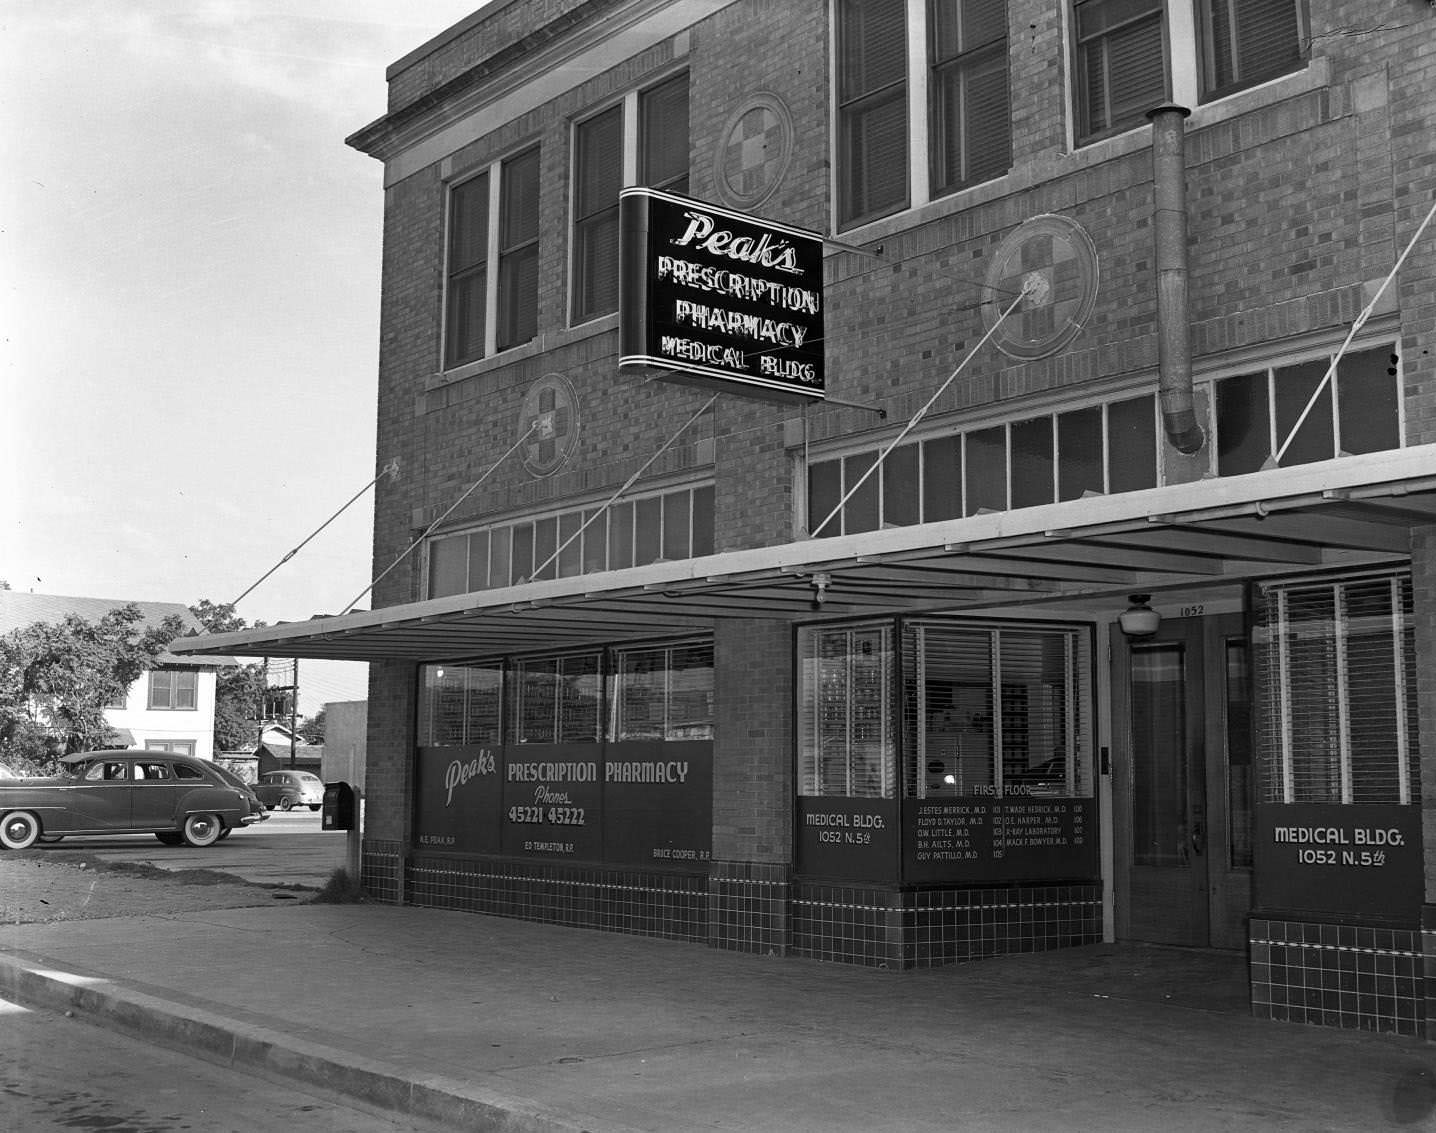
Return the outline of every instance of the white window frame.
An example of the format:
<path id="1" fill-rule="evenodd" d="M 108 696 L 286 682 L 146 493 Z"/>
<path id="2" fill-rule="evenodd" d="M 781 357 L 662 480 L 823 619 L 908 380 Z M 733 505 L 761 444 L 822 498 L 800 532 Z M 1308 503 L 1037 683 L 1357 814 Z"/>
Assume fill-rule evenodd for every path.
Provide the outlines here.
<path id="1" fill-rule="evenodd" d="M 1164 0 L 1165 18 L 1163 41 L 1171 87 L 1169 101 L 1193 111 L 1290 78 L 1291 72 L 1203 100 L 1197 0 Z M 1106 142 L 1146 126 L 1147 122 L 1135 123 L 1125 129 L 1080 141 L 1078 130 L 1075 19 L 1076 0 L 1065 0 L 1062 6 L 1063 38 L 1067 64 L 1065 68 L 1067 132 L 1069 150 L 1083 149 Z M 1298 2 L 1299 31 L 1306 32 L 1309 27 L 1309 12 L 1305 4 Z"/>
<path id="2" fill-rule="evenodd" d="M 835 68 L 829 82 L 830 114 L 830 152 L 833 156 L 829 208 L 836 229 L 852 230 L 898 216 L 932 203 L 930 96 L 930 51 L 931 31 L 928 15 L 928 0 L 906 0 L 907 52 L 907 121 L 908 205 L 884 216 L 848 223 L 841 220 L 841 193 L 842 125 L 838 108 L 839 87 L 836 69 L 840 57 L 838 37 L 840 0 L 829 0 L 829 56 Z M 975 185 L 944 194 L 938 199 L 947 200 L 975 189 Z M 980 183 L 988 186 L 1003 179 L 998 177 Z M 1007 0 L 1009 20 L 1012 14 L 1011 0 Z"/>
<path id="3" fill-rule="evenodd" d="M 503 168 L 506 163 L 534 151 L 539 151 L 540 171 L 542 167 L 541 146 L 536 142 L 529 142 L 480 167 L 468 169 L 445 185 L 443 303 L 442 330 L 440 345 L 440 368 L 442 372 L 457 371 L 498 354 L 499 276 L 501 244 L 501 206 L 503 194 Z M 451 302 L 450 267 L 454 191 L 485 174 L 488 180 L 487 233 L 485 256 L 485 325 L 483 350 L 480 356 L 464 360 L 449 360 Z M 520 348 L 527 342 L 504 347 L 505 352 Z"/>
<path id="4" fill-rule="evenodd" d="M 586 325 L 595 321 L 616 316 L 616 309 L 585 316 L 580 323 L 575 309 L 576 219 L 575 207 L 578 185 L 578 132 L 587 123 L 617 106 L 621 106 L 621 133 L 623 150 L 621 165 L 621 189 L 639 185 L 640 153 L 641 100 L 643 95 L 690 71 L 686 64 L 681 67 L 652 78 L 617 98 L 596 106 L 586 108 L 582 116 L 572 119 L 569 130 L 569 151 L 570 157 L 567 227 L 568 256 L 567 271 L 567 325 L 572 328 Z M 691 128 L 689 144 L 691 154 Z"/>

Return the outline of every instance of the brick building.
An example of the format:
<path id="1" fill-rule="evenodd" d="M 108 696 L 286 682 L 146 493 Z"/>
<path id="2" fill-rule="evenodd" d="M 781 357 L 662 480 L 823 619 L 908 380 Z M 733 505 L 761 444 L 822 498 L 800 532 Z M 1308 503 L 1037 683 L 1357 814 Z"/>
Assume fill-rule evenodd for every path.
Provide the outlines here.
<path id="1" fill-rule="evenodd" d="M 1418 2 L 1149 0 L 496 0 L 389 68 L 389 112 L 348 140 L 384 164 L 385 220 L 377 464 L 399 463 L 376 496 L 373 610 L 208 639 L 188 648 L 371 661 L 363 883 L 385 899 L 692 940 L 709 946 L 902 968 L 1122 938 L 1246 952 L 1259 1016 L 1417 1034 L 1428 1026 L 1426 955 L 1436 956 L 1436 832 L 1423 831 L 1423 798 L 1436 797 L 1436 698 L 1436 357 L 1436 225 L 1436 12 Z M 635 365 L 631 300 L 644 282 L 628 201 L 705 218 L 718 268 L 672 239 L 686 325 Z M 817 246 L 817 279 L 757 251 Z M 788 285 L 788 312 L 755 310 L 755 289 Z M 806 333 L 813 363 L 783 360 Z M 821 322 L 794 321 L 816 295 Z"/>

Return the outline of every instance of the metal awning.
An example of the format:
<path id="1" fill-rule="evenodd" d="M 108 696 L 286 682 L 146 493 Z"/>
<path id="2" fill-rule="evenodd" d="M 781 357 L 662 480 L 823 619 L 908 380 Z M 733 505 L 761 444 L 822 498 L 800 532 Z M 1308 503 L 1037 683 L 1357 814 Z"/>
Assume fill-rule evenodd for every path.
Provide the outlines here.
<path id="1" fill-rule="evenodd" d="M 361 660 L 440 660 L 598 644 L 710 628 L 724 619 L 778 618 L 796 621 L 819 617 L 933 610 L 968 612 L 1124 599 L 1132 591 L 1162 595 L 1322 569 L 1377 566 L 1409 562 L 1411 528 L 1436 522 L 1436 444 L 1394 451 L 944 521 L 778 545 L 509 587 L 239 632 L 175 640 L 172 652 Z"/>

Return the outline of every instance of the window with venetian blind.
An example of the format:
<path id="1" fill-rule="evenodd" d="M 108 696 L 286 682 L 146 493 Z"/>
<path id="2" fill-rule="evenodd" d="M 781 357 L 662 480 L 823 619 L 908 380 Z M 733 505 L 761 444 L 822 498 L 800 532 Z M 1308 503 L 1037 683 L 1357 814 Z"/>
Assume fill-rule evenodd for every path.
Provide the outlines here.
<path id="1" fill-rule="evenodd" d="M 798 793 L 805 796 L 893 798 L 895 793 L 895 756 L 896 730 L 893 703 L 895 661 L 890 624 L 842 627 L 805 627 L 799 632 L 800 684 L 798 743 Z"/>
<path id="2" fill-rule="evenodd" d="M 455 367 L 530 341 L 537 333 L 539 205 L 539 150 L 535 147 L 450 187 L 445 299 L 445 366 Z"/>
<path id="3" fill-rule="evenodd" d="M 1275 584 L 1265 587 L 1254 643 L 1262 706 L 1258 741 L 1264 803 L 1410 803 L 1419 801 L 1419 764 L 1412 588 L 1410 575 L 1404 574 Z"/>
<path id="4" fill-rule="evenodd" d="M 571 321 L 576 324 L 618 310 L 619 196 L 629 168 L 644 186 L 686 194 L 690 161 L 688 75 L 682 74 L 641 92 L 636 92 L 620 103 L 575 125 L 574 147 Z M 628 115 L 637 115 L 637 153 L 625 152 L 625 122 Z"/>

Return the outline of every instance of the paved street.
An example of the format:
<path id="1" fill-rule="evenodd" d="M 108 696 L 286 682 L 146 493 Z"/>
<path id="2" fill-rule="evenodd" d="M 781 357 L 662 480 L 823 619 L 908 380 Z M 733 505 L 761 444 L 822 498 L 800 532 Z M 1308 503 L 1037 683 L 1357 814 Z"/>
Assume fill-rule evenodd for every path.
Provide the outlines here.
<path id="1" fill-rule="evenodd" d="M 336 869 L 345 865 L 346 834 L 321 830 L 321 815 L 305 810 L 285 812 L 273 811 L 267 821 L 235 833 L 210 848 L 164 847 L 151 834 L 76 838 L 37 847 L 35 851 L 55 860 L 72 862 L 88 857 L 107 862 L 152 865 L 167 871 L 204 870 L 223 872 L 258 885 L 322 888 Z"/>
<path id="2" fill-rule="evenodd" d="M 413 1121 L 369 1113 L 344 1102 L 218 1066 L 127 1037 L 51 1011 L 31 1010 L 0 998 L 0 1120 L 7 1130 L 43 1131 L 69 1129 L 143 1130 L 152 1133 L 217 1133 L 243 1129 L 261 1131 L 303 1128 L 308 1133 L 390 1133 L 417 1128 Z"/>

